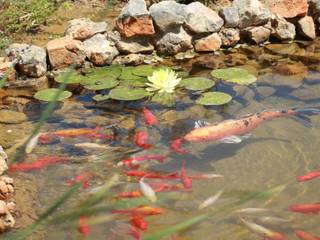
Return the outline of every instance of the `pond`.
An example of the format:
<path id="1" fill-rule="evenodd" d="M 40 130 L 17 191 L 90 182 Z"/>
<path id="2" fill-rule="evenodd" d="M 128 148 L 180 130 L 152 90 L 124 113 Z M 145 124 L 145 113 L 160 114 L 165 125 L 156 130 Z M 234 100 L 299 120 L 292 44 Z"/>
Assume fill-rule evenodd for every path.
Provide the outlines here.
<path id="1" fill-rule="evenodd" d="M 44 213 L 65 192 L 71 189 L 74 178 L 86 172 L 89 185 L 76 191 L 49 219 L 49 223 L 32 234 L 33 239 L 85 239 L 84 235 L 79 233 L 78 218 L 87 215 L 84 220 L 91 226 L 87 239 L 131 239 L 129 235 L 131 219 L 130 214 L 118 214 L 112 210 L 136 208 L 142 204 L 163 209 L 163 214 L 143 217 L 148 224 L 148 230 L 141 231 L 142 239 L 159 239 L 156 234 L 175 225 L 200 216 L 199 221 L 179 231 L 173 231 L 160 239 L 212 239 L 221 240 L 225 239 L 242 240 L 264 238 L 250 231 L 240 219 L 259 224 L 271 230 L 285 234 L 291 239 L 295 239 L 294 232 L 300 229 L 320 236 L 319 216 L 312 214 L 306 214 L 289 211 L 290 206 L 298 204 L 306 204 L 319 202 L 319 181 L 297 182 L 296 177 L 319 169 L 320 115 L 310 116 L 311 123 L 292 117 L 283 117 L 262 123 L 239 142 L 231 144 L 216 141 L 192 142 L 182 145 L 189 153 L 179 154 L 170 149 L 171 142 L 193 130 L 197 121 L 213 123 L 271 109 L 277 109 L 320 107 L 320 76 L 315 65 L 306 65 L 275 53 L 264 53 L 265 61 L 258 62 L 249 54 L 242 55 L 253 58 L 250 64 L 229 63 L 229 66 L 242 65 L 258 78 L 256 83 L 246 86 L 219 81 L 211 88 L 229 94 L 233 97 L 232 101 L 222 106 L 204 106 L 194 103 L 198 96 L 196 92 L 189 92 L 178 99 L 172 108 L 141 100 L 128 102 L 108 100 L 96 103 L 92 100 L 93 92 L 88 90 L 58 104 L 41 130 L 42 133 L 56 133 L 60 130 L 83 128 L 98 132 L 105 135 L 80 134 L 76 136 L 66 132 L 58 137 L 53 137 L 48 134 L 36 147 L 33 152 L 24 156 L 23 161 L 29 163 L 45 156 L 65 157 L 64 160 L 40 169 L 21 172 L 14 172 L 10 174 L 14 179 L 28 180 L 27 190 L 30 185 L 36 186 L 36 190 L 30 190 L 32 202 L 24 203 L 32 207 L 37 206 L 36 214 Z M 140 164 L 140 168 L 135 170 L 166 175 L 182 171 L 184 162 L 188 176 L 204 176 L 204 174 L 215 174 L 224 176 L 210 179 L 192 179 L 192 188 L 188 189 L 183 188 L 180 178 L 154 179 L 144 178 L 144 182 L 152 186 L 167 184 L 178 186 L 176 191 L 161 192 L 157 193 L 157 201 L 153 204 L 144 197 L 128 199 L 119 196 L 122 192 L 139 191 L 139 180 L 134 177 L 128 177 L 125 173 L 133 169 L 116 164 L 124 159 L 151 155 L 164 156 L 164 161 L 146 161 Z M 25 112 L 29 118 L 29 129 L 38 122 L 42 111 L 46 108 L 47 103 L 33 102 L 27 106 Z M 209 70 L 197 66 L 191 69 L 188 64 L 180 63 L 184 70 L 190 71 L 190 76 L 198 76 L 211 78 Z M 147 132 L 149 138 L 147 146 L 140 147 L 135 144 L 134 135 L 139 131 Z M 144 120 L 143 110 L 144 106 L 154 114 L 158 121 L 156 125 L 147 125 Z M 199 209 L 200 204 L 221 191 L 221 195 L 213 204 L 203 209 Z M 219 59 L 226 58 L 235 53 L 224 53 Z M 116 178 L 110 188 L 106 186 L 112 178 Z M 316 46 L 314 52 L 320 51 Z M 84 234 L 88 229 L 82 228 Z"/>

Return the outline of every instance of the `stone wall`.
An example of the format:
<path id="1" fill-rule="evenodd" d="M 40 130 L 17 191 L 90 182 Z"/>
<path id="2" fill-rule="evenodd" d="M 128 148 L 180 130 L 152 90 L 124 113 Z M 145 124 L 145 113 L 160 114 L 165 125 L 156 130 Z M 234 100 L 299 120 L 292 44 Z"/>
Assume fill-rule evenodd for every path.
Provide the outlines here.
<path id="1" fill-rule="evenodd" d="M 171 56 L 181 52 L 190 51 L 201 52 L 213 52 L 223 48 L 229 48 L 241 43 L 261 44 L 269 41 L 286 42 L 296 39 L 307 40 L 314 40 L 319 29 L 320 11 L 320 1 L 294 0 L 233 0 L 232 5 L 221 9 L 218 13 L 199 2 L 193 2 L 187 5 L 178 3 L 174 1 L 163 1 L 153 4 L 148 9 L 144 0 L 129 0 L 116 20 L 115 29 L 109 29 L 105 22 L 93 22 L 89 19 L 75 19 L 70 22 L 64 37 L 52 40 L 47 43 L 46 49 L 27 44 L 13 44 L 6 50 L 9 60 L 15 63 L 15 69 L 22 75 L 33 78 L 39 78 L 45 76 L 47 70 L 57 70 L 73 65 L 80 67 L 89 62 L 97 66 L 107 65 L 112 63 L 129 64 L 141 64 L 147 54 L 156 53 L 160 55 L 167 55 Z"/>

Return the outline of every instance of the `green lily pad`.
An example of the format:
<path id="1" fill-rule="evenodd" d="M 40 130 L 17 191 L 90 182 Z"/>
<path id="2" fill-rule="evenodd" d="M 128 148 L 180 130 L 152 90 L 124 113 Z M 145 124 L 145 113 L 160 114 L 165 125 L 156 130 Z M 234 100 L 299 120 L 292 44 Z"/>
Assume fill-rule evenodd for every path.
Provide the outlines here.
<path id="1" fill-rule="evenodd" d="M 110 99 L 110 97 L 111 96 L 107 95 L 98 94 L 92 97 L 92 99 L 96 101 L 102 101 Z"/>
<path id="2" fill-rule="evenodd" d="M 170 107 L 174 105 L 177 100 L 177 98 L 174 94 L 164 93 L 155 93 L 157 94 L 153 95 L 151 101 L 162 105 Z"/>
<path id="3" fill-rule="evenodd" d="M 254 75 L 250 74 L 246 69 L 240 68 L 228 68 L 224 69 L 221 69 L 213 70 L 211 73 L 212 76 L 216 78 L 221 79 L 225 81 L 241 85 L 248 85 L 254 83 L 257 79 Z"/>
<path id="4" fill-rule="evenodd" d="M 131 67 L 127 67 L 123 69 L 121 75 L 119 77 L 120 80 L 125 80 L 123 81 L 141 79 L 141 77 L 133 74 L 133 69 L 135 68 Z"/>
<path id="5" fill-rule="evenodd" d="M 92 77 L 95 78 L 99 77 L 102 78 L 106 77 L 111 78 L 118 78 L 121 74 L 122 70 L 122 66 L 118 65 L 113 65 L 105 67 L 104 67 L 92 69 L 92 70 L 85 75 L 90 78 Z"/>
<path id="6" fill-rule="evenodd" d="M 202 94 L 200 98 L 198 98 L 196 102 L 199 104 L 204 105 L 222 105 L 227 103 L 231 101 L 232 99 L 232 97 L 228 94 L 221 92 L 209 92 Z"/>
<path id="7" fill-rule="evenodd" d="M 143 77 L 151 76 L 154 70 L 153 66 L 151 65 L 141 65 L 139 66 L 138 66 L 134 68 L 133 67 L 132 73 L 135 75 Z"/>
<path id="8" fill-rule="evenodd" d="M 185 78 L 189 76 L 189 72 L 183 71 L 179 71 L 177 72 L 176 72 L 178 76 L 178 77 L 183 78 Z"/>
<path id="9" fill-rule="evenodd" d="M 188 78 L 182 79 L 181 83 L 182 87 L 183 85 L 186 89 L 196 91 L 208 89 L 214 86 L 215 84 L 215 82 L 214 81 L 207 78 L 201 77 L 194 77 L 192 78 Z"/>
<path id="10" fill-rule="evenodd" d="M 141 99 L 146 97 L 150 95 L 149 94 L 145 89 L 139 88 L 131 88 L 123 86 L 122 86 L 120 87 L 119 87 L 112 89 L 109 93 L 110 98 L 116 100 L 129 101 Z"/>
<path id="11" fill-rule="evenodd" d="M 60 90 L 56 88 L 49 88 L 47 89 L 41 90 L 37 92 L 34 96 L 34 98 L 39 100 L 49 102 L 54 100 L 54 98 L 56 95 Z M 57 100 L 58 101 L 62 101 L 72 96 L 72 93 L 68 91 L 62 91 L 60 94 L 60 95 Z"/>
<path id="12" fill-rule="evenodd" d="M 60 83 L 65 82 L 69 84 L 76 84 L 81 83 L 82 79 L 83 81 L 83 76 L 76 71 L 74 70 L 70 70 L 72 71 L 69 71 L 61 73 L 54 78 L 55 81 Z"/>
<path id="13" fill-rule="evenodd" d="M 119 84 L 119 81 L 113 78 L 108 78 L 100 80 L 95 80 L 95 81 L 87 85 L 84 85 L 84 88 L 91 90 L 96 90 L 109 89 L 113 88 Z"/>

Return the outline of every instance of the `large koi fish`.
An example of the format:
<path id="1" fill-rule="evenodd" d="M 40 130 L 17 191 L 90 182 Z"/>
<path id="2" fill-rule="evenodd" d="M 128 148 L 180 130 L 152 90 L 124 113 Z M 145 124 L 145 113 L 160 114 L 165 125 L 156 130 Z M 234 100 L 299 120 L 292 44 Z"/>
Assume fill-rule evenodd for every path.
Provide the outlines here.
<path id="1" fill-rule="evenodd" d="M 291 116 L 295 116 L 303 120 L 309 120 L 305 115 L 314 115 L 320 113 L 320 108 L 292 108 L 294 109 L 282 110 L 268 110 L 257 113 L 244 116 L 238 119 L 234 119 L 226 120 L 215 124 L 204 126 L 199 126 L 184 136 L 183 140 L 191 142 L 216 141 L 232 139 L 233 138 L 239 136 L 246 134 L 254 129 L 264 122 L 276 118 Z"/>

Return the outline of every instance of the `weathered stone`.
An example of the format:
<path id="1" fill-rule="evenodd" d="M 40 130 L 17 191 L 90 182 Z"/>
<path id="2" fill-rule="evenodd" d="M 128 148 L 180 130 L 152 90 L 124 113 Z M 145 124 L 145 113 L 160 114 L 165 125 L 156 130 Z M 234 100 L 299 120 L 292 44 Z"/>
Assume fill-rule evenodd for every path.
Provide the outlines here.
<path id="1" fill-rule="evenodd" d="M 74 19 L 70 21 L 69 20 L 69 25 L 65 31 L 65 35 L 70 36 L 75 39 L 80 40 L 84 40 L 98 33 L 103 33 L 107 31 L 107 23 L 105 22 L 94 22 L 87 18 L 81 18 L 77 19 Z"/>
<path id="2" fill-rule="evenodd" d="M 236 8 L 238 11 L 240 20 L 239 27 L 241 28 L 245 28 L 251 26 L 256 26 L 263 25 L 268 22 L 268 21 L 270 17 L 270 11 L 258 0 L 234 0 L 232 6 Z"/>
<path id="3" fill-rule="evenodd" d="M 270 30 L 262 26 L 257 26 L 259 27 L 252 27 L 246 28 L 242 30 L 241 34 L 245 35 L 245 36 L 248 40 L 253 42 L 257 44 L 267 41 L 269 39 L 271 32 Z"/>
<path id="4" fill-rule="evenodd" d="M 46 52 L 43 48 L 33 45 L 26 44 L 22 44 L 14 43 L 15 44 L 12 44 L 6 49 L 6 53 L 11 60 L 17 60 L 16 69 L 21 73 L 27 76 L 32 77 L 38 77 L 42 76 L 46 73 L 47 69 Z"/>
<path id="5" fill-rule="evenodd" d="M 240 39 L 240 31 L 238 29 L 232 28 L 222 28 L 219 33 L 219 35 L 221 39 L 222 46 L 228 47 L 236 45 Z"/>
<path id="6" fill-rule="evenodd" d="M 185 26 L 191 31 L 195 33 L 211 33 L 219 31 L 221 27 L 222 27 L 224 22 L 222 18 L 220 18 L 218 14 L 214 11 L 199 2 L 195 2 L 191 3 L 185 7 Z"/>
<path id="7" fill-rule="evenodd" d="M 27 121 L 27 117 L 24 113 L 20 112 L 13 111 L 9 110 L 5 110 L 4 109 L 0 110 L 0 123 L 13 124 L 21 123 Z"/>
<path id="8" fill-rule="evenodd" d="M 309 16 L 306 16 L 302 18 L 297 22 L 297 30 L 302 36 L 312 40 L 316 38 L 315 24 L 314 23 L 313 18 Z"/>
<path id="9" fill-rule="evenodd" d="M 90 61 L 96 65 L 101 66 L 111 63 L 115 56 L 117 56 L 119 53 L 113 42 L 109 41 L 105 35 L 101 34 L 97 34 L 92 37 L 88 39 L 83 42 L 86 55 Z"/>
<path id="10" fill-rule="evenodd" d="M 177 26 L 181 26 L 185 21 L 185 5 L 177 3 L 177 2 L 170 0 L 168 1 L 163 1 L 152 5 L 149 9 L 151 15 L 155 23 L 159 29 L 163 32 L 167 32 L 171 28 L 176 28 Z"/>
<path id="11" fill-rule="evenodd" d="M 179 52 L 182 52 L 192 48 L 192 37 L 184 30 L 182 26 L 174 29 L 173 28 L 171 32 L 166 33 L 159 38 L 156 43 L 157 51 L 162 54 L 169 55 L 173 55 Z"/>
<path id="12" fill-rule="evenodd" d="M 134 66 L 138 65 L 143 64 L 146 56 L 142 54 L 138 54 L 132 53 L 133 54 L 123 55 L 117 56 L 112 63 L 114 64 L 127 65 L 134 65 Z"/>
<path id="13" fill-rule="evenodd" d="M 47 76 L 43 76 L 39 78 L 32 78 L 20 77 L 15 80 L 7 81 L 6 81 L 4 89 L 0 89 L 0 94 L 5 92 L 4 96 L 19 96 L 32 97 L 37 91 L 49 88 L 49 82 Z"/>
<path id="14" fill-rule="evenodd" d="M 130 0 L 127 4 L 122 10 L 116 21 L 116 27 L 123 37 L 130 37 L 138 35 L 153 35 L 155 32 L 152 20 L 150 15 L 146 8 L 146 4 L 144 0 Z"/>
<path id="15" fill-rule="evenodd" d="M 4 172 L 8 170 L 8 166 L 7 164 L 8 160 L 8 156 L 7 155 L 4 151 L 3 147 L 0 144 L 0 176 L 3 175 Z"/>
<path id="16" fill-rule="evenodd" d="M 304 16 L 307 14 L 308 10 L 308 0 L 261 0 L 269 9 L 273 14 L 277 14 L 285 18 L 293 18 L 299 16 Z"/>
<path id="17" fill-rule="evenodd" d="M 212 34 L 206 37 L 195 41 L 194 47 L 197 52 L 210 52 L 218 50 L 221 46 L 222 43 L 219 34 L 215 33 Z"/>
<path id="18" fill-rule="evenodd" d="M 309 16 L 310 14 L 313 18 L 315 23 L 316 23 L 317 27 L 317 31 L 319 32 L 320 28 L 319 29 L 320 21 L 320 0 L 310 0 L 308 1 L 309 5 Z"/>
<path id="19" fill-rule="evenodd" d="M 85 59 L 85 55 L 83 51 L 83 44 L 80 40 L 75 40 L 69 36 L 66 36 L 66 37 L 55 39 L 48 42 L 46 46 L 51 66 L 53 70 L 65 68 L 71 65 L 74 65 L 78 67 L 82 65 Z"/>
<path id="20" fill-rule="evenodd" d="M 276 16 L 271 19 L 271 25 L 273 29 L 272 34 L 272 35 L 280 40 L 292 40 L 295 38 L 296 34 L 295 28 L 294 24 L 287 22 L 284 18 L 279 16 Z"/>
<path id="21" fill-rule="evenodd" d="M 224 27 L 231 27 L 229 28 L 237 27 L 239 25 L 240 21 L 239 14 L 237 8 L 231 7 L 226 7 L 228 8 L 224 8 L 219 11 L 219 15 L 223 18 L 224 22 Z"/>
<path id="22" fill-rule="evenodd" d="M 149 53 L 153 52 L 154 48 L 154 46 L 150 43 L 149 39 L 145 38 L 137 37 L 134 37 L 130 38 L 122 39 L 115 44 L 120 52 L 125 54 L 132 53 Z"/>

